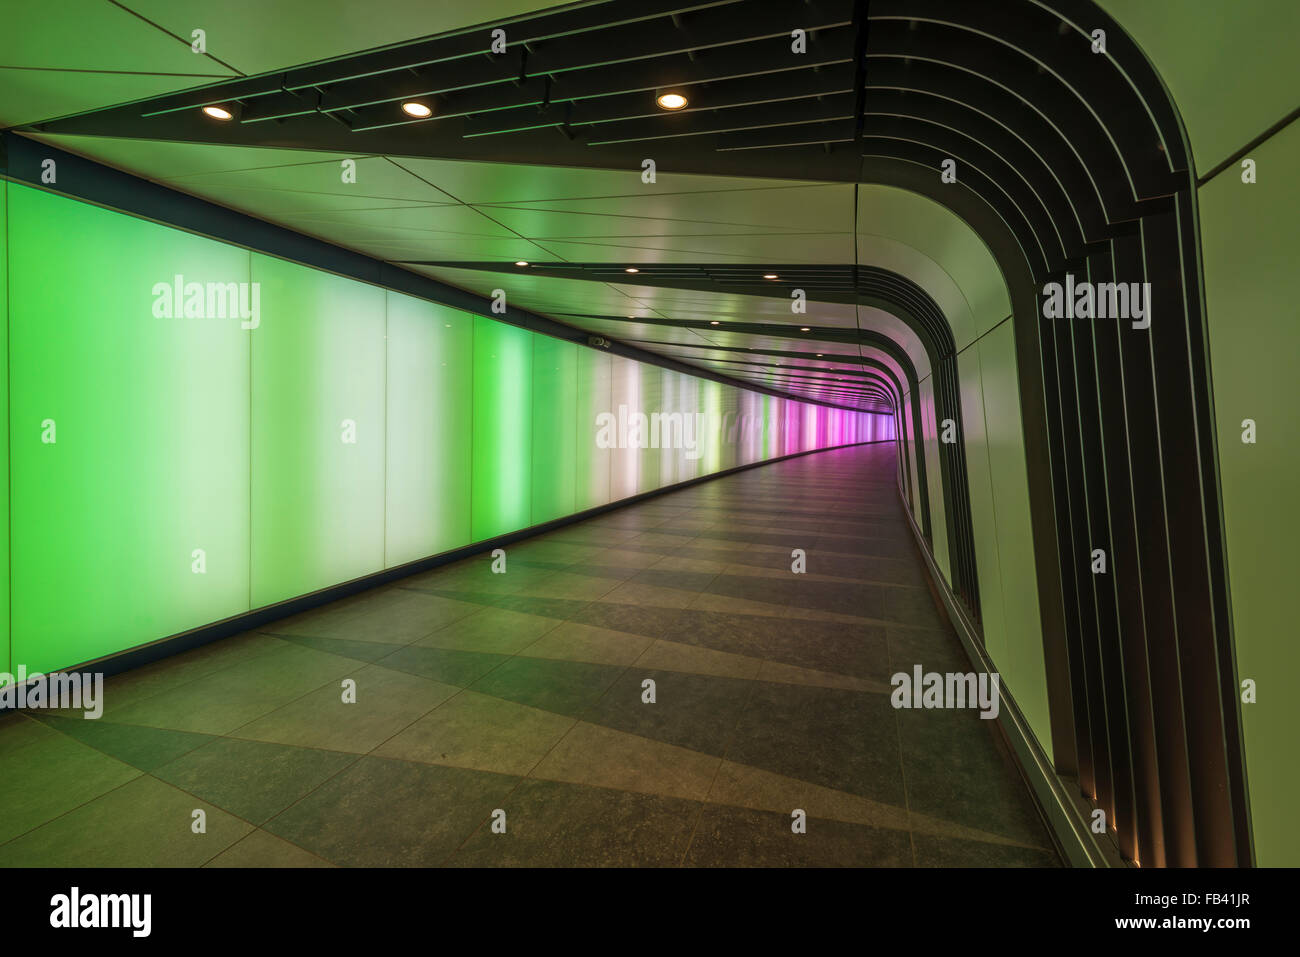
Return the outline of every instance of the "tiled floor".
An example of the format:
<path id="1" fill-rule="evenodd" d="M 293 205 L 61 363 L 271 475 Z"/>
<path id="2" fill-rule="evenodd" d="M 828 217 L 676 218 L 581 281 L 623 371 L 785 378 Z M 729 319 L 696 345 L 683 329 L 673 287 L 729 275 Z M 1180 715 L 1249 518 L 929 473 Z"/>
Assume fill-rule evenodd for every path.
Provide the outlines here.
<path id="1" fill-rule="evenodd" d="M 875 445 L 796 458 L 668 494 L 509 547 L 506 574 L 492 574 L 486 555 L 467 560 L 109 679 L 101 721 L 36 712 L 0 717 L 0 865 L 328 866 L 333 865 L 880 865 L 1055 865 L 1058 861 L 1026 791 L 988 722 L 971 711 L 896 710 L 889 704 L 889 675 L 922 664 L 927 671 L 970 671 L 955 636 L 937 612 L 895 493 L 892 446 Z M 807 575 L 791 574 L 793 548 L 807 550 Z M 807 811 L 806 833 L 792 833 L 793 810 Z M 356 681 L 356 703 L 342 702 L 344 679 Z M 193 833 L 194 811 L 206 812 L 206 832 Z M 642 702 L 646 679 L 654 680 L 655 703 Z M 504 812 L 505 833 L 493 830 L 496 811 Z"/>

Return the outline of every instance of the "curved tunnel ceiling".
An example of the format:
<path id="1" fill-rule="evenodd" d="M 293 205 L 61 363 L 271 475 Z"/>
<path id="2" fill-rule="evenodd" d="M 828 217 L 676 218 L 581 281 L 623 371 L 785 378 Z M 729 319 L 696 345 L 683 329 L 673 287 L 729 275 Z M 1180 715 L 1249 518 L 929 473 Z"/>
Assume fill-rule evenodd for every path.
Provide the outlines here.
<path id="1" fill-rule="evenodd" d="M 1145 61 L 1132 50 L 1099 72 L 1087 35 L 1106 15 L 1084 0 L 975 4 L 954 0 L 825 0 L 794 7 L 747 0 L 691 5 L 610 0 L 508 20 L 506 53 L 488 54 L 481 28 L 39 124 L 28 132 L 137 170 L 143 140 L 200 143 L 245 154 L 202 166 L 167 165 L 145 172 L 179 189 L 264 210 L 271 190 L 284 205 L 273 220 L 481 293 L 505 287 L 514 303 L 597 334 L 696 356 L 695 362 L 810 398 L 880 409 L 881 397 L 862 389 L 858 330 L 886 333 L 905 350 L 918 380 L 929 376 L 935 357 L 964 347 L 1012 312 L 997 263 L 974 231 L 941 204 L 894 187 L 857 183 L 880 160 L 938 171 L 946 158 L 957 161 L 957 191 L 972 191 L 1004 222 L 1036 276 L 1045 276 L 1124 227 L 1142 204 L 1169 194 L 1171 170 L 1188 161 L 1172 116 L 1153 114 L 1133 84 Z M 811 301 L 806 315 L 754 301 L 756 291 L 718 275 L 726 265 L 800 274 Z M 321 153 L 359 159 L 358 181 L 378 188 L 322 193 L 293 179 L 338 160 L 307 161 Z M 649 281 L 671 263 L 710 270 L 712 283 Z M 671 86 L 692 101 L 678 114 L 655 109 L 652 94 Z M 247 155 L 249 146 L 296 152 L 283 166 Z M 200 114 L 199 104 L 231 105 L 236 119 L 224 125 Z M 414 121 L 398 107 L 414 97 L 434 108 L 431 120 Z M 747 364 L 736 367 L 699 346 L 749 350 Z M 946 320 L 946 331 L 925 333 L 928 309 Z M 658 166 L 653 185 L 640 176 L 646 156 Z M 806 31 L 806 51 L 792 50 L 791 31 Z M 601 294 L 573 287 L 577 277 L 602 284 Z M 535 264 L 521 282 L 515 259 Z M 1113 46 L 1131 44 L 1116 28 Z"/>

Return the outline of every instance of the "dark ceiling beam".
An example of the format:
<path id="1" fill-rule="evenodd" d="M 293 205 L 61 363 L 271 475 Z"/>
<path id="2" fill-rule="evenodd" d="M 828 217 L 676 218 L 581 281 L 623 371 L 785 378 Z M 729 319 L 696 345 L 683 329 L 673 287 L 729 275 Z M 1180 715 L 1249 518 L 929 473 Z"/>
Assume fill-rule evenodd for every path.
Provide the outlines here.
<path id="1" fill-rule="evenodd" d="M 1104 56 L 1092 53 L 1088 27 L 1074 27 L 1046 6 L 1034 4 L 980 4 L 977 10 L 966 0 L 881 0 L 876 9 L 882 14 L 921 20 L 925 27 L 957 28 L 971 38 L 978 32 L 982 44 L 993 43 L 1020 54 L 1021 60 L 1034 63 L 1036 72 L 1055 81 L 1038 86 L 1068 90 L 1075 100 L 1065 115 L 1086 111 L 1105 137 L 1103 144 L 1111 149 L 1131 182 L 1134 198 L 1164 194 L 1169 189 L 1171 166 L 1168 146 L 1152 123 L 1149 109 L 1133 84 Z"/>
<path id="2" fill-rule="evenodd" d="M 777 63 L 781 58 L 798 63 L 789 45 L 792 28 L 820 30 L 848 25 L 851 21 L 852 0 L 819 0 L 809 4 L 721 4 L 689 10 L 676 17 L 657 17 L 586 32 L 580 35 L 531 45 L 523 75 L 557 74 L 599 66 L 700 51 L 742 43 L 771 42 L 765 57 Z"/>
<path id="3" fill-rule="evenodd" d="M 743 132 L 721 133 L 717 138 L 716 150 L 721 154 L 773 150 L 785 151 L 793 148 L 810 146 L 828 151 L 838 150 L 841 155 L 851 155 L 851 150 L 841 145 L 852 143 L 851 115 L 840 119 Z"/>
<path id="4" fill-rule="evenodd" d="M 641 172 L 646 146 L 635 143 L 590 148 L 583 142 L 560 135 L 553 129 L 532 130 L 500 137 L 466 139 L 461 135 L 464 117 L 450 117 L 440 123 L 400 124 L 359 133 L 317 114 L 279 122 L 242 124 L 214 122 L 193 109 L 165 118 L 142 118 L 134 107 L 118 108 L 21 127 L 39 133 L 115 137 L 302 150 L 354 156 L 381 155 L 601 169 L 620 169 Z M 834 130 L 811 137 L 803 150 L 717 151 L 695 139 L 658 141 L 653 150 L 659 173 L 692 173 L 719 176 L 775 178 L 813 182 L 854 182 L 860 159 L 848 148 L 826 152 L 819 143 L 836 137 Z"/>
<path id="5" fill-rule="evenodd" d="M 1045 8 L 1050 10 L 1079 37 L 1090 37 L 1091 30 L 1104 28 L 1107 35 L 1107 66 L 1115 70 L 1138 95 L 1149 118 L 1145 120 L 1139 117 L 1140 125 L 1150 124 L 1151 132 L 1158 138 L 1172 170 L 1192 170 L 1193 166 L 1178 114 L 1172 98 L 1158 93 L 1164 89 L 1164 83 L 1145 54 L 1126 30 L 1093 0 L 1045 0 Z"/>
<path id="6" fill-rule="evenodd" d="M 726 366 L 727 374 L 767 383 L 771 387 L 779 387 L 786 391 L 828 394 L 832 392 L 843 397 L 861 398 L 865 396 L 886 397 L 890 394 L 869 384 L 866 377 L 841 376 L 826 378 L 817 378 L 792 372 L 781 367 L 763 367 L 764 371 L 752 371 Z"/>
<path id="7" fill-rule="evenodd" d="M 874 53 L 932 59 L 978 77 L 991 78 L 1023 99 L 1043 115 L 1060 124 L 1114 208 L 1112 213 L 1122 216 L 1139 198 L 1124 160 L 1115 147 L 1114 134 L 1102 121 L 1083 92 L 1090 87 L 1076 88 L 1017 47 L 986 34 L 980 29 L 981 17 L 991 6 L 982 4 L 968 15 L 971 25 L 928 21 L 913 29 L 909 20 L 892 18 L 876 25 L 873 35 Z M 1085 56 L 1093 57 L 1091 76 L 1099 80 L 1110 72 L 1102 59 L 1094 56 L 1080 38 L 1079 45 Z M 1054 26 L 1048 30 L 1056 38 Z"/>
<path id="8" fill-rule="evenodd" d="M 838 370 L 837 374 L 818 376 L 793 371 L 783 366 L 770 366 L 753 363 L 730 363 L 725 366 L 729 373 L 740 377 L 757 377 L 770 382 L 779 382 L 788 390 L 826 388 L 842 395 L 859 396 L 871 396 L 892 398 L 892 392 L 871 383 L 881 381 L 867 373 L 854 374 L 851 370 Z M 737 369 L 738 366 L 752 366 L 756 371 Z"/>
<path id="9" fill-rule="evenodd" d="M 586 143 L 593 147 L 611 144 L 760 131 L 782 138 L 800 134 L 791 127 L 852 121 L 854 98 L 852 92 L 837 92 L 824 95 L 734 107 L 729 109 L 689 111 L 652 116 L 647 119 L 597 124 L 587 129 Z M 723 137 L 722 143 L 732 143 L 731 137 Z"/>
<path id="10" fill-rule="evenodd" d="M 224 100 L 211 98 L 211 90 L 222 90 L 227 100 L 290 91 L 317 90 L 350 82 L 414 71 L 444 63 L 455 65 L 450 68 L 463 73 L 473 68 L 475 58 L 498 64 L 517 62 L 517 57 L 509 53 L 497 57 L 489 55 L 491 38 L 489 26 L 481 25 L 432 37 L 236 81 L 140 101 L 150 104 L 150 115 L 189 110 Z M 634 11 L 619 11 L 611 4 L 589 4 L 557 12 L 508 18 L 495 24 L 507 31 L 507 50 L 568 36 L 577 38 L 592 31 L 686 13 L 700 8 L 733 6 L 741 0 L 710 0 L 698 4 L 676 0 L 639 0 Z M 499 64 L 493 82 L 502 78 Z"/>
<path id="11" fill-rule="evenodd" d="M 893 56 L 881 56 L 872 60 L 873 98 L 876 109 L 890 109 L 888 96 L 905 95 L 909 101 L 901 107 L 956 129 L 973 131 L 986 142 L 1000 144 L 998 151 L 1012 163 L 1018 153 L 1024 175 L 1033 178 L 1040 196 L 1057 193 L 1060 201 L 1051 203 L 1057 209 L 1063 200 L 1088 242 L 1101 240 L 1106 219 L 1098 186 L 1063 131 L 1013 92 L 993 82 L 938 62 Z"/>
<path id="12" fill-rule="evenodd" d="M 835 388 L 840 395 L 858 397 L 873 394 L 865 376 L 853 374 L 851 370 L 837 370 L 833 373 L 818 375 L 808 372 L 805 367 L 789 367 L 781 364 L 729 362 L 725 360 L 707 360 L 713 366 L 728 375 L 766 382 L 769 386 L 781 388 L 789 392 L 806 394 L 821 388 Z"/>
<path id="13" fill-rule="evenodd" d="M 853 376 L 863 375 L 859 368 L 840 368 L 849 364 L 840 364 L 835 368 L 827 368 L 814 365 L 806 365 L 790 360 L 797 357 L 789 354 L 784 357 L 785 361 L 775 363 L 750 361 L 755 358 L 752 354 L 740 359 L 711 359 L 712 362 L 766 371 L 779 367 L 785 374 L 809 380 L 838 381 L 846 375 Z"/>
<path id="14" fill-rule="evenodd" d="M 906 392 L 911 391 L 917 380 L 909 357 L 891 340 L 876 333 L 869 333 L 862 337 L 864 343 L 880 350 L 896 362 L 904 373 L 904 380 L 900 380 L 892 369 L 875 359 L 860 355 L 849 358 L 860 366 L 878 370 L 884 375 L 900 398 Z M 653 342 L 647 341 L 647 345 L 685 349 L 688 355 L 695 351 L 708 349 L 732 353 L 737 355 L 783 357 L 786 353 L 772 349 L 705 344 Z"/>
<path id="15" fill-rule="evenodd" d="M 357 128 L 381 128 L 376 116 L 403 116 L 393 107 L 406 99 L 440 98 L 434 118 L 473 112 L 473 105 L 484 111 L 509 111 L 542 102 L 550 82 L 549 104 L 590 108 L 595 119 L 612 110 L 616 119 L 632 105 L 653 104 L 652 92 L 667 88 L 690 90 L 693 102 L 703 98 L 715 106 L 724 103 L 719 84 L 757 83 L 756 96 L 765 88 L 787 87 L 815 92 L 831 84 L 831 80 L 809 80 L 848 61 L 841 33 L 847 29 L 833 27 L 811 32 L 808 53 L 785 64 L 771 64 L 769 43 L 759 50 L 744 42 L 685 54 L 660 55 L 555 74 L 529 72 L 523 77 L 500 61 L 485 58 L 461 60 L 297 91 L 283 90 L 280 85 L 263 83 L 257 94 L 267 94 L 262 102 L 249 104 L 249 115 L 258 120 L 307 115 L 314 112 L 358 111 Z M 846 75 L 836 89 L 850 89 L 852 77 Z M 428 121 L 403 119 L 410 126 Z M 473 90 L 479 94 L 475 99 L 464 95 Z M 316 99 L 307 99 L 303 93 L 319 94 Z"/>
<path id="16" fill-rule="evenodd" d="M 705 263 L 573 262 L 530 263 L 524 268 L 509 263 L 485 261 L 402 260 L 404 264 L 494 272 L 498 273 L 649 286 L 683 290 L 790 300 L 793 289 L 804 289 L 808 300 L 848 304 L 854 302 L 855 289 L 880 292 L 888 270 L 847 263 L 814 265 L 781 263 L 746 265 Z M 903 277 L 888 273 L 898 283 L 913 286 Z M 768 281 L 762 277 L 770 272 L 778 279 Z"/>
<path id="17" fill-rule="evenodd" d="M 767 266 L 723 264 L 532 263 L 522 268 L 499 262 L 423 261 L 406 264 L 601 282 L 780 299 L 790 303 L 792 290 L 803 289 L 813 310 L 817 302 L 869 305 L 894 314 L 913 329 L 933 362 L 956 351 L 951 329 L 940 307 L 927 292 L 910 279 L 878 267 L 853 264 L 827 264 L 815 267 L 785 264 Z M 745 324 L 728 319 L 722 328 L 731 331 L 765 328 L 768 335 L 781 335 L 781 330 L 808 327 L 810 332 L 796 336 L 785 332 L 787 338 L 845 342 L 843 328 L 816 324 L 815 313 L 779 323 Z M 711 329 L 715 320 L 638 317 L 630 321 Z M 628 317 L 587 314 L 586 318 L 619 323 L 629 322 Z M 762 278 L 764 273 L 778 276 L 775 281 Z M 639 270 L 634 274 L 626 273 L 629 268 Z"/>
<path id="18" fill-rule="evenodd" d="M 834 384 L 822 386 L 812 386 L 794 381 L 790 377 L 777 374 L 751 375 L 727 370 L 727 373 L 761 386 L 782 389 L 804 395 L 809 402 L 833 401 L 842 405 L 851 405 L 862 411 L 891 413 L 895 411 L 895 405 L 887 392 L 878 388 L 855 388 L 846 386 L 838 388 Z"/>
<path id="19" fill-rule="evenodd" d="M 211 101 L 221 88 L 242 96 L 240 127 L 220 126 L 188 114 L 170 117 L 162 127 L 139 116 L 113 132 L 124 135 L 266 144 L 367 153 L 479 158 L 475 133 L 492 134 L 492 160 L 635 168 L 645 141 L 653 141 L 659 168 L 846 181 L 857 179 L 845 143 L 865 117 L 864 153 L 927 163 L 951 155 L 973 171 L 974 185 L 991 203 L 1017 207 L 1013 220 L 1027 249 L 1038 245 L 1039 274 L 1075 261 L 1108 237 L 1105 226 L 1135 219 L 1135 184 L 1141 181 L 1147 199 L 1169 192 L 1169 157 L 1147 149 L 1136 171 L 1121 158 L 1138 150 L 1146 107 L 1126 75 L 1087 47 L 1086 36 L 1041 3 L 1011 15 L 981 4 L 943 0 L 880 0 L 869 7 L 847 0 L 783 8 L 737 0 L 719 4 L 601 4 L 507 23 L 508 53 L 486 56 L 483 28 L 154 101 L 156 108 L 179 109 Z M 857 96 L 853 89 L 829 93 L 811 110 L 798 110 L 794 99 L 757 107 L 725 89 L 727 74 L 770 86 L 759 98 L 834 90 L 840 83 L 820 74 L 845 75 L 864 66 L 868 88 L 861 114 L 827 107 L 826 98 Z M 720 79 L 722 93 L 700 84 L 691 92 L 710 109 L 644 116 L 655 71 L 665 61 L 689 64 L 685 80 Z M 394 99 L 421 92 L 434 99 L 435 119 L 419 122 L 395 115 Z M 110 111 L 57 124 L 47 132 L 105 133 L 96 119 L 119 122 L 127 118 Z M 1105 126 L 1091 103 L 1100 91 L 1124 104 L 1125 128 Z M 789 28 L 795 22 L 810 32 L 810 52 L 802 57 L 789 52 Z M 643 92 L 616 97 L 611 111 L 584 116 L 607 91 L 632 85 Z M 1083 200 L 1077 211 L 1068 202 L 1087 184 L 1104 196 L 1105 217 Z M 549 129 L 516 130 L 536 122 L 564 129 L 573 138 L 549 136 Z M 912 76 L 925 93 L 899 93 Z M 838 70 L 818 70 L 818 59 L 839 62 Z M 539 120 L 524 118 L 545 103 L 548 113 Z M 619 81 L 629 69 L 642 74 Z M 249 127 L 266 132 L 240 136 Z"/>
<path id="20" fill-rule="evenodd" d="M 553 88 L 550 106 L 544 110 L 528 108 L 498 110 L 475 117 L 466 124 L 465 135 L 470 137 L 503 134 L 529 129 L 566 124 L 575 131 L 589 132 L 588 143 L 595 145 L 606 137 L 609 130 L 619 130 L 614 124 L 641 121 L 645 131 L 654 132 L 659 126 L 672 127 L 678 122 L 675 118 L 770 104 L 803 102 L 810 99 L 848 93 L 851 89 L 852 70 L 843 62 L 818 70 L 804 68 L 716 82 L 694 88 L 678 83 L 672 87 L 688 94 L 689 106 L 668 116 L 655 102 L 654 89 L 577 99 L 570 98 L 573 84 L 558 84 Z"/>
<path id="21" fill-rule="evenodd" d="M 994 210 L 1013 232 L 1024 255 L 1029 261 L 1035 277 L 1045 277 L 1051 274 L 1048 260 L 1030 224 L 1000 186 L 973 164 L 962 162 L 963 158 L 957 157 L 962 172 L 956 184 L 944 184 L 944 189 L 956 192 L 963 191 L 972 193 Z M 878 166 L 889 167 L 900 164 L 913 166 L 921 176 L 933 178 L 937 185 L 940 181 L 934 171 L 939 170 L 944 159 L 952 158 L 950 153 L 922 143 L 879 137 L 866 137 L 863 144 L 865 161 L 879 160 Z"/>
<path id="22" fill-rule="evenodd" d="M 946 378 L 956 373 L 943 363 L 954 355 L 955 348 L 950 327 L 939 306 L 920 286 L 902 276 L 880 268 L 853 264 L 830 264 L 814 267 L 789 265 L 771 267 L 729 264 L 645 264 L 635 267 L 606 263 L 549 263 L 517 267 L 491 262 L 428 262 L 423 265 L 482 270 L 499 274 L 523 271 L 528 274 L 611 283 L 633 283 L 677 289 L 689 288 L 716 293 L 735 292 L 732 284 L 743 283 L 757 295 L 789 299 L 791 289 L 816 283 L 853 286 L 850 302 L 862 302 L 890 312 L 913 329 L 925 350 L 932 371 L 943 370 Z M 918 379 L 911 359 L 902 345 L 874 330 L 816 327 L 807 319 L 809 332 L 794 336 L 781 330 L 804 327 L 802 320 L 785 323 L 750 323 L 727 320 L 725 325 L 714 325 L 721 320 L 586 315 L 587 319 L 609 324 L 654 325 L 764 337 L 873 345 L 907 370 L 910 391 L 917 389 Z M 936 390 L 945 411 L 955 400 L 955 387 Z M 765 271 L 782 278 L 772 281 L 761 279 Z M 811 301 L 826 297 L 808 291 Z M 626 273 L 628 267 L 642 270 L 633 276 Z"/>
<path id="23" fill-rule="evenodd" d="M 518 63 L 518 52 L 527 48 L 530 58 L 542 63 L 542 52 L 550 49 L 549 69 L 595 64 L 590 50 L 585 57 L 576 51 L 587 40 L 597 40 L 613 46 L 606 49 L 634 49 L 637 55 L 661 54 L 682 44 L 681 33 L 671 20 L 701 17 L 697 23 L 702 42 L 708 42 L 708 33 L 740 6 L 739 0 L 713 0 L 701 4 L 675 0 L 639 0 L 635 5 L 593 4 L 558 12 L 524 16 L 495 24 L 506 31 L 506 54 L 492 55 L 490 29 L 485 25 L 411 44 L 296 69 L 285 75 L 288 89 L 329 86 L 353 80 L 464 59 L 485 58 L 490 61 Z M 617 57 L 603 62 L 619 62 Z"/>
<path id="24" fill-rule="evenodd" d="M 712 343 L 688 344 L 639 339 L 624 339 L 644 347 L 654 347 L 659 354 L 688 358 L 693 364 L 718 369 L 726 374 L 755 381 L 764 381 L 778 369 L 794 383 L 805 382 L 805 387 L 790 386 L 793 394 L 814 395 L 816 391 L 806 386 L 819 382 L 846 380 L 843 395 L 862 395 L 849 381 L 860 374 L 861 369 L 878 363 L 857 353 L 829 354 L 829 359 L 816 359 L 814 353 L 716 345 Z M 718 353 L 725 355 L 731 353 L 742 355 L 741 359 L 718 358 Z M 779 363 L 752 361 L 763 357 L 779 358 Z"/>
<path id="25" fill-rule="evenodd" d="M 918 118 L 950 133 L 974 140 L 1005 163 L 1006 167 L 1022 180 L 1029 193 L 1045 212 L 1062 245 L 1067 248 L 1077 248 L 1085 243 L 1080 217 L 1065 187 L 1040 155 L 1010 129 L 991 117 L 954 100 L 923 92 L 897 89 L 872 89 L 868 112 L 873 117 L 886 117 L 897 120 L 905 117 Z"/>

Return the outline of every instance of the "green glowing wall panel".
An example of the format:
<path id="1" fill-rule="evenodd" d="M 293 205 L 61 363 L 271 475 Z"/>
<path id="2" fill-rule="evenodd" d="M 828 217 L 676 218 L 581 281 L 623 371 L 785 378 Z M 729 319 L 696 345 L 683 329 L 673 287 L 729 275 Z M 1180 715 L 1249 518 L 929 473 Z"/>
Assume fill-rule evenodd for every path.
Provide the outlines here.
<path id="1" fill-rule="evenodd" d="M 735 394 L 738 407 L 738 429 L 735 447 L 736 464 L 741 465 L 750 464 L 758 459 L 757 453 L 762 434 L 762 407 L 760 395 L 739 390 L 732 390 Z"/>
<path id="2" fill-rule="evenodd" d="M 684 442 L 689 443 L 690 449 L 684 449 L 674 465 L 675 481 L 687 481 L 700 476 L 702 467 L 702 443 L 704 438 L 699 419 L 699 407 L 700 392 L 695 377 L 683 374 L 676 374 L 675 394 L 676 398 L 674 408 L 683 414 Z M 783 454 L 783 450 L 779 448 L 771 453 L 773 457 Z"/>
<path id="3" fill-rule="evenodd" d="M 532 380 L 534 333 L 479 316 L 474 319 L 473 456 L 471 507 L 473 541 L 481 541 L 531 524 Z"/>
<path id="4" fill-rule="evenodd" d="M 706 474 L 724 469 L 721 443 L 721 433 L 711 424 L 720 422 L 723 412 L 723 388 L 720 383 L 709 380 L 701 380 L 699 384 L 699 410 L 705 413 L 707 425 L 701 438 L 700 474 Z M 790 451 L 798 450 L 799 446 L 796 440 Z"/>
<path id="5" fill-rule="evenodd" d="M 578 346 L 572 343 L 534 334 L 531 408 L 532 416 L 532 525 L 576 512 L 576 472 L 578 433 L 576 419 L 570 412 L 578 402 Z M 591 436 L 584 432 L 582 439 L 590 442 Z"/>
<path id="6" fill-rule="evenodd" d="M 1295 636 L 1295 549 L 1300 537 L 1300 512 L 1295 505 L 1295 481 L 1300 469 L 1300 429 L 1295 408 L 1296 357 L 1300 355 L 1300 333 L 1295 304 L 1300 298 L 1300 243 L 1296 230 L 1296 211 L 1300 209 L 1300 188 L 1294 172 L 1300 167 L 1300 124 L 1293 123 L 1251 152 L 1259 173 L 1255 184 L 1242 184 L 1240 166 L 1231 166 L 1199 190 L 1205 282 L 1224 526 L 1238 680 L 1255 680 L 1258 700 L 1241 707 L 1250 806 L 1257 864 L 1264 866 L 1294 866 L 1300 862 L 1300 832 L 1294 820 L 1295 797 L 1300 787 L 1300 768 L 1295 759 L 1295 734 L 1300 725 L 1300 699 L 1290 687 L 1291 676 L 1300 673 L 1300 645 Z M 1243 441 L 1246 419 L 1254 422 L 1254 442 Z"/>
<path id="7" fill-rule="evenodd" d="M 662 487 L 674 484 L 682 480 L 683 464 L 685 460 L 685 450 L 679 447 L 662 450 L 656 482 L 656 487 Z M 681 407 L 679 387 L 680 376 L 670 370 L 661 369 L 654 372 L 658 376 L 662 407 L 665 412 L 680 416 L 684 414 Z M 674 427 L 670 419 L 662 427 L 666 433 L 671 431 Z M 671 443 L 671 436 L 663 441 Z"/>
<path id="8" fill-rule="evenodd" d="M 472 392 L 473 316 L 393 292 L 386 293 L 387 316 L 385 560 L 390 567 L 466 545 L 471 539 L 470 508 L 472 407 L 468 399 Z"/>
<path id="9" fill-rule="evenodd" d="M 636 493 L 643 493 L 661 487 L 661 470 L 663 461 L 672 459 L 675 451 L 652 447 L 640 450 L 637 466 Z M 647 410 L 667 410 L 665 405 L 660 370 L 636 363 L 632 366 L 637 372 L 640 394 L 640 408 Z M 649 439 L 652 446 L 658 444 L 652 434 Z M 654 423 L 648 423 L 652 430 Z"/>
<path id="10" fill-rule="evenodd" d="M 635 495 L 638 490 L 640 471 L 639 465 L 641 450 L 627 445 L 631 427 L 630 414 L 641 408 L 640 399 L 640 370 L 635 362 L 619 356 L 613 356 L 611 369 L 612 407 L 609 412 L 617 417 L 618 423 L 615 446 L 611 450 L 610 492 L 612 501 Z"/>
<path id="11" fill-rule="evenodd" d="M 253 255 L 252 277 L 261 289 L 261 321 L 252 334 L 252 595 L 255 608 L 356 578 L 384 567 L 385 292 L 378 288 L 262 255 Z"/>
<path id="12" fill-rule="evenodd" d="M 0 291 L 7 324 L 10 434 L 8 472 L 13 521 L 0 561 L 12 550 L 10 637 L 0 641 L 0 666 L 44 671 L 75 665 L 477 541 L 740 463 L 861 437 L 891 438 L 847 416 L 780 401 L 569 343 L 23 186 L 4 186 Z M 711 416 L 694 446 L 599 448 L 597 416 L 633 412 Z"/>
<path id="13" fill-rule="evenodd" d="M 716 446 L 718 450 L 718 469 L 731 469 L 739 464 L 737 452 L 739 437 L 739 407 L 735 390 L 719 385 L 720 401 L 718 435 Z"/>
<path id="14" fill-rule="evenodd" d="M 677 480 L 682 481 L 692 480 L 702 474 L 702 443 L 704 439 L 699 416 L 700 408 L 699 403 L 700 395 L 695 378 L 688 375 L 680 375 L 677 384 L 677 399 L 676 406 L 689 421 L 682 424 L 691 447 L 684 451 L 677 466 Z M 771 454 L 775 456 L 783 454 L 783 449 L 779 447 Z"/>
<path id="15" fill-rule="evenodd" d="M 611 500 L 611 475 L 612 449 L 600 447 L 597 442 L 597 416 L 615 409 L 612 392 L 612 373 L 613 357 L 608 353 L 590 349 L 580 349 L 577 358 L 577 377 L 579 385 L 576 391 L 575 439 L 575 510 L 580 511 L 606 504 Z"/>
<path id="16" fill-rule="evenodd" d="M 698 414 L 699 390 L 693 377 L 674 372 L 665 372 L 663 379 L 664 408 L 680 416 L 680 420 L 668 424 L 664 434 L 680 434 L 682 439 L 681 447 L 674 449 L 670 456 L 666 452 L 661 465 L 661 484 L 666 485 L 688 480 L 698 475 L 708 428 L 701 423 Z"/>
<path id="17" fill-rule="evenodd" d="M 248 252 L 12 183 L 8 188 L 11 418 L 13 664 L 40 671 L 74 665 L 249 609 L 249 354 L 251 335 L 236 319 L 155 315 L 155 286 L 161 284 L 163 304 L 170 306 L 177 275 L 186 283 L 248 283 Z M 207 311 L 202 294 L 193 312 Z"/>

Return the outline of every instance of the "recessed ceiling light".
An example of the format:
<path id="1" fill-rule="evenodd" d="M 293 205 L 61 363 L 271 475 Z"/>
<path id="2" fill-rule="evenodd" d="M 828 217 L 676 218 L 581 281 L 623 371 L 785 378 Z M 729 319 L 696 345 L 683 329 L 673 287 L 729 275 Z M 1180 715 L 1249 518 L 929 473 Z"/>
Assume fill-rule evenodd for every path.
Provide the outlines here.
<path id="1" fill-rule="evenodd" d="M 625 272 L 631 274 L 639 273 L 639 269 L 632 267 L 625 268 Z"/>
<path id="2" fill-rule="evenodd" d="M 519 260 L 515 262 L 515 266 L 521 267 L 525 267 L 529 265 L 528 261 Z"/>
<path id="3" fill-rule="evenodd" d="M 719 325 L 719 321 L 711 321 L 710 324 L 715 326 Z"/>
<path id="4" fill-rule="evenodd" d="M 670 111 L 675 111 L 685 108 L 688 104 L 688 100 L 684 95 L 674 92 L 668 92 L 658 95 L 656 101 L 660 108 Z"/>
<path id="5" fill-rule="evenodd" d="M 432 109 L 425 104 L 417 101 L 407 101 L 402 104 L 402 110 L 410 116 L 417 118 L 429 118 L 432 114 Z"/>
<path id="6" fill-rule="evenodd" d="M 808 332 L 810 331 L 810 327 L 801 327 L 801 332 Z"/>
<path id="7" fill-rule="evenodd" d="M 224 121 L 227 121 L 233 118 L 233 113 L 223 107 L 211 105 L 202 108 L 203 113 L 212 118 Z"/>
<path id="8" fill-rule="evenodd" d="M 764 274 L 763 278 L 769 280 L 774 280 L 779 278 L 777 274 L 773 273 Z"/>

